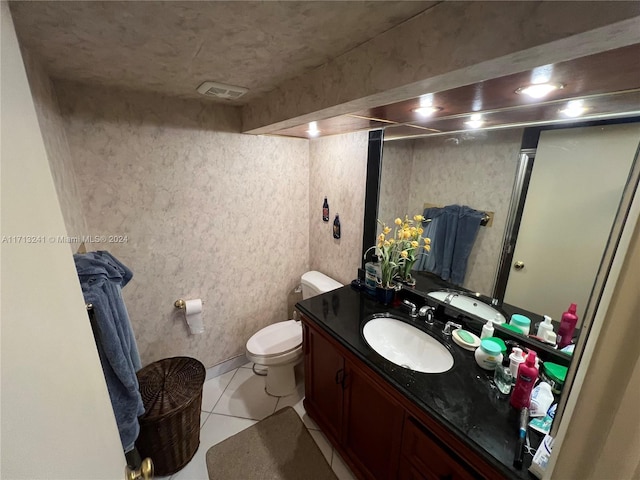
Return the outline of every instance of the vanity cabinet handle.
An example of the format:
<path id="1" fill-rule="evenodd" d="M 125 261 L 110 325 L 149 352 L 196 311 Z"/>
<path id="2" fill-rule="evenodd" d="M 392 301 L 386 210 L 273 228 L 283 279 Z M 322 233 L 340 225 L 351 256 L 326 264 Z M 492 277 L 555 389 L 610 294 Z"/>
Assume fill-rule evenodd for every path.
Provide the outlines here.
<path id="1" fill-rule="evenodd" d="M 340 369 L 336 372 L 335 377 L 335 383 L 338 384 L 345 385 L 343 384 L 344 380 L 344 369 Z"/>

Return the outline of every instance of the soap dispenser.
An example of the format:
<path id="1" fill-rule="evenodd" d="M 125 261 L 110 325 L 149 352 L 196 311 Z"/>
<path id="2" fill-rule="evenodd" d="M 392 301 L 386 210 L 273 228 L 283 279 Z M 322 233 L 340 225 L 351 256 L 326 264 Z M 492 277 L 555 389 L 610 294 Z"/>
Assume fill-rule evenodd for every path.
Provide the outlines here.
<path id="1" fill-rule="evenodd" d="M 548 341 L 550 335 L 553 331 L 553 327 L 551 322 L 552 320 L 550 316 L 544 314 L 544 321 L 539 324 L 537 332 L 537 337 L 543 340 Z"/>
<path id="2" fill-rule="evenodd" d="M 482 327 L 481 337 L 480 338 L 482 339 L 486 338 L 493 337 L 494 333 L 493 321 L 492 320 L 488 320 L 486 324 Z"/>

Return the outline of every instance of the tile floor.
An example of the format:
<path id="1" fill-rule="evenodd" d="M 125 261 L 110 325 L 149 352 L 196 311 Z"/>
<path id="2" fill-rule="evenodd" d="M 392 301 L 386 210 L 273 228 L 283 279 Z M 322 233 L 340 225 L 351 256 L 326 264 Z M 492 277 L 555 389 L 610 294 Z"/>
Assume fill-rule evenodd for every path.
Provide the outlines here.
<path id="1" fill-rule="evenodd" d="M 356 479 L 312 419 L 307 416 L 303 406 L 304 388 L 301 369 L 296 372 L 298 380 L 297 391 L 292 395 L 278 398 L 267 395 L 264 389 L 264 378 L 256 375 L 252 371 L 252 363 L 247 363 L 241 367 L 206 381 L 203 388 L 203 394 L 201 418 L 200 445 L 193 459 L 180 471 L 169 477 L 154 477 L 158 480 L 208 480 L 205 457 L 207 450 L 212 446 L 254 424 L 283 407 L 292 406 L 300 416 L 339 480 L 351 480 Z"/>

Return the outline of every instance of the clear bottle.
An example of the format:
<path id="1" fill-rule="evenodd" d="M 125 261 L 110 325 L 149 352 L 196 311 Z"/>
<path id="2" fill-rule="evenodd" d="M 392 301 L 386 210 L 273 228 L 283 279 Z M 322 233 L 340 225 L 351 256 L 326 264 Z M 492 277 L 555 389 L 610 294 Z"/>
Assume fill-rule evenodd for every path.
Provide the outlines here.
<path id="1" fill-rule="evenodd" d="M 503 359 L 501 364 L 496 366 L 494 374 L 494 382 L 500 392 L 506 395 L 510 393 L 512 385 L 512 376 L 510 368 L 510 359 L 506 355 Z"/>
<path id="2" fill-rule="evenodd" d="M 380 264 L 378 260 L 378 257 L 374 255 L 371 261 L 365 264 L 365 286 L 367 291 L 372 295 L 376 295 L 376 287 L 381 275 Z"/>

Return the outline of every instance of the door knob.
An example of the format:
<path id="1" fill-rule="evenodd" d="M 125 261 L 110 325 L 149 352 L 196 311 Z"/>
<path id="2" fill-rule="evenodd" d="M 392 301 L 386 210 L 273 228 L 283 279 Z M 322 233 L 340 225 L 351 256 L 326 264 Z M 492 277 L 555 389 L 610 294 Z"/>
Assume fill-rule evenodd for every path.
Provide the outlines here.
<path id="1" fill-rule="evenodd" d="M 516 261 L 518 262 L 515 262 L 514 267 L 517 270 L 521 270 L 523 269 L 525 265 L 524 262 L 520 261 Z"/>

